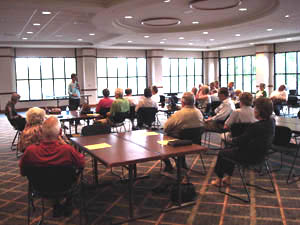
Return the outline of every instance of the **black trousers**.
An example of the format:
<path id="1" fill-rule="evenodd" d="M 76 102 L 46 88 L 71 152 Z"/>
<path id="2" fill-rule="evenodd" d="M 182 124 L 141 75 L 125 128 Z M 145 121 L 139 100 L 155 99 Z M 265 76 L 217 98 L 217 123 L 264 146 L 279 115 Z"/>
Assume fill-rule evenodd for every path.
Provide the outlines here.
<path id="1" fill-rule="evenodd" d="M 280 116 L 280 111 L 282 108 L 282 103 L 273 103 L 273 107 L 275 115 Z"/>
<path id="2" fill-rule="evenodd" d="M 77 110 L 77 109 L 80 105 L 80 99 L 79 98 L 77 99 L 73 98 L 69 98 L 69 110 L 73 111 L 71 110 Z"/>
<path id="3" fill-rule="evenodd" d="M 235 161 L 240 161 L 241 159 L 241 157 L 239 153 L 238 154 L 239 149 L 237 148 L 233 148 L 231 149 L 227 149 L 221 150 L 218 154 L 218 156 L 216 164 L 214 170 L 216 174 L 219 178 L 223 178 L 225 174 L 232 176 L 235 166 L 236 165 L 232 162 L 226 159 L 226 158 L 231 159 Z"/>

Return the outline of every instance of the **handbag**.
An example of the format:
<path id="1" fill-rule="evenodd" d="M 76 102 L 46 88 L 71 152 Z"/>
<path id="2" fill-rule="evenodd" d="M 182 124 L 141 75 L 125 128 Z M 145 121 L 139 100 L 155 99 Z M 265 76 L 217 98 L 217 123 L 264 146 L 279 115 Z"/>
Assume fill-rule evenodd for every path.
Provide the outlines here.
<path id="1" fill-rule="evenodd" d="M 192 145 L 192 141 L 190 140 L 186 140 L 178 139 L 180 140 L 176 140 L 170 141 L 169 140 L 168 145 L 175 147 L 181 146 Z"/>
<path id="2" fill-rule="evenodd" d="M 189 180 L 188 175 L 187 177 L 187 183 L 182 183 L 180 184 L 181 194 L 181 202 L 183 203 L 192 201 L 196 198 L 197 194 L 195 188 L 195 187 Z M 174 202 L 179 203 L 179 195 L 178 184 L 173 184 L 171 187 L 170 197 L 173 203 Z"/>

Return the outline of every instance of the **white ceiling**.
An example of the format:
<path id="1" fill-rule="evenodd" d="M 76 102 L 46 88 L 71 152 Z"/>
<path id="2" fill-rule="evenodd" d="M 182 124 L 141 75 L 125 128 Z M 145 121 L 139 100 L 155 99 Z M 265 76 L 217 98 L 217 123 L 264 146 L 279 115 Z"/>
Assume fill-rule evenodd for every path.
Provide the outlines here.
<path id="1" fill-rule="evenodd" d="M 0 46 L 29 47 L 80 47 L 142 49 L 220 50 L 226 48 L 246 47 L 255 44 L 274 43 L 300 40 L 300 0 L 241 0 L 242 4 L 230 9 L 208 10 L 201 10 L 189 7 L 191 0 L 172 0 L 166 3 L 162 0 L 21 0 L 0 0 Z M 149 19 L 165 18 L 180 19 L 180 24 L 169 26 L 163 26 L 157 27 L 142 25 L 141 21 Z M 215 8 L 233 4 L 240 0 L 199 0 L 193 5 L 197 7 Z M 50 11 L 51 15 L 43 15 L 41 11 Z M 154 20 L 155 24 L 169 20 Z M 247 11 L 240 11 L 239 8 L 247 8 Z M 132 16 L 132 19 L 125 19 L 124 16 Z M 33 23 L 39 23 L 41 26 L 33 26 Z M 200 24 L 193 24 L 196 20 Z M 29 34 L 26 32 L 34 32 Z M 96 34 L 92 36 L 88 34 Z M 143 36 L 151 36 L 146 38 Z"/>

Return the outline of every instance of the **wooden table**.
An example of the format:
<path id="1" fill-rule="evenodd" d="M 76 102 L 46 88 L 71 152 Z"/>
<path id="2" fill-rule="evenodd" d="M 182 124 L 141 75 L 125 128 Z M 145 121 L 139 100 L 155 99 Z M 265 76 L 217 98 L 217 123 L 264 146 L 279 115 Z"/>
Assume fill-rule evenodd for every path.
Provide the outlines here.
<path id="1" fill-rule="evenodd" d="M 57 101 L 57 107 L 59 107 L 59 101 L 62 100 L 67 100 L 69 99 L 69 95 L 64 95 L 66 96 L 47 96 L 47 99 L 52 99 Z M 82 98 L 86 99 L 87 104 L 89 104 L 89 97 L 93 95 L 90 94 L 84 94 L 80 95 L 80 98 Z"/>
<path id="2" fill-rule="evenodd" d="M 192 144 L 192 145 L 177 147 L 173 147 L 166 144 L 168 140 L 174 139 L 174 138 L 155 132 L 143 130 L 134 131 L 121 133 L 81 137 L 75 137 L 71 138 L 71 142 L 77 147 L 91 155 L 94 161 L 94 165 L 96 165 L 98 161 L 102 163 L 107 167 L 122 166 L 127 166 L 129 175 L 128 189 L 129 193 L 129 219 L 123 222 L 132 221 L 143 217 L 134 217 L 133 210 L 133 199 L 132 201 L 133 183 L 134 177 L 133 172 L 136 164 L 148 161 L 159 160 L 170 157 L 179 156 L 190 154 L 195 154 L 201 151 L 207 150 L 207 148 L 199 145 Z M 196 203 L 192 202 L 181 205 L 181 165 L 177 157 L 177 178 L 179 206 L 161 210 L 166 212 L 191 205 Z M 106 148 L 92 150 L 90 150 L 85 146 L 103 143 L 111 145 Z M 94 169 L 94 175 L 95 183 L 98 183 L 97 165 Z"/>

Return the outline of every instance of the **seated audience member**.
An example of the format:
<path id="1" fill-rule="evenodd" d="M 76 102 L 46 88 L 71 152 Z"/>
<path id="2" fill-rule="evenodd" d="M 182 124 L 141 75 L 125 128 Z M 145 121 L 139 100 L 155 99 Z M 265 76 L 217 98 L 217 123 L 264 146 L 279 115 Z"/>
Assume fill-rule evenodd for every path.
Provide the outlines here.
<path id="1" fill-rule="evenodd" d="M 103 92 L 103 97 L 98 103 L 96 107 L 96 113 L 100 113 L 101 108 L 110 108 L 113 102 L 113 99 L 109 98 L 110 93 L 109 89 L 103 89 L 102 94 Z"/>
<path id="2" fill-rule="evenodd" d="M 224 126 L 224 122 L 235 108 L 235 106 L 231 99 L 229 96 L 228 89 L 223 87 L 224 88 L 220 88 L 218 94 L 219 99 L 221 102 L 220 106 L 218 106 L 215 110 L 215 114 L 213 117 L 209 117 L 209 118 L 205 120 L 205 128 L 208 130 L 218 131 L 222 131 Z"/>
<path id="3" fill-rule="evenodd" d="M 217 176 L 217 179 L 212 181 L 211 183 L 216 186 L 229 185 L 231 184 L 231 177 L 233 173 L 235 167 L 234 163 L 225 159 L 227 158 L 244 163 L 250 163 L 254 164 L 259 162 L 264 159 L 267 153 L 268 149 L 263 150 L 259 148 L 253 148 L 253 145 L 267 142 L 267 145 L 271 145 L 274 136 L 275 130 L 275 123 L 271 116 L 273 109 L 271 100 L 263 97 L 262 97 L 255 100 L 254 106 L 254 113 L 255 117 L 258 121 L 251 124 L 240 136 L 233 138 L 232 142 L 235 146 L 234 148 L 221 150 L 218 155 L 217 161 L 214 170 Z M 225 174 L 228 175 L 224 177 Z"/>
<path id="4" fill-rule="evenodd" d="M 125 90 L 125 92 L 126 96 L 124 98 L 128 100 L 131 107 L 132 106 L 136 106 L 137 104 L 136 97 L 135 99 L 132 95 L 132 89 L 128 88 Z"/>
<path id="5" fill-rule="evenodd" d="M 196 87 L 193 87 L 191 91 L 191 93 L 193 93 L 194 95 L 195 97 L 198 91 Z"/>
<path id="6" fill-rule="evenodd" d="M 42 139 L 42 123 L 44 122 L 45 118 L 45 112 L 42 108 L 34 107 L 29 109 L 26 113 L 26 125 L 20 137 L 18 144 L 18 148 L 20 152 L 24 152 L 27 147 L 32 144 L 39 144 L 41 139 Z"/>
<path id="7" fill-rule="evenodd" d="M 84 103 L 81 108 L 80 114 L 90 114 L 94 112 L 92 110 L 91 112 L 91 107 L 88 105 L 90 104 Z"/>
<path id="8" fill-rule="evenodd" d="M 202 94 L 202 89 L 203 85 L 200 83 L 198 87 L 198 91 L 196 95 L 195 96 L 196 101 Z"/>
<path id="9" fill-rule="evenodd" d="M 234 82 L 229 82 L 228 85 L 228 89 L 229 97 L 233 99 L 234 99 L 235 95 L 234 86 Z"/>
<path id="10" fill-rule="evenodd" d="M 240 108 L 235 110 L 230 114 L 229 118 L 225 121 L 224 128 L 225 129 L 227 130 L 231 128 L 232 124 L 239 123 L 252 123 L 257 121 L 254 115 L 254 110 L 252 107 L 252 103 L 253 99 L 252 94 L 248 92 L 245 92 L 240 95 Z M 225 134 L 226 136 L 226 141 L 231 141 L 231 136 L 229 132 Z M 222 133 L 222 139 L 225 139 L 224 135 Z"/>
<path id="11" fill-rule="evenodd" d="M 203 85 L 205 86 L 202 86 L 201 90 L 201 94 L 196 101 L 197 101 L 197 106 L 201 111 L 203 113 L 207 112 L 206 111 L 207 105 L 211 103 L 211 98 L 209 94 L 209 87 L 207 85 Z"/>
<path id="12" fill-rule="evenodd" d="M 216 90 L 218 91 L 219 89 L 219 81 L 214 81 L 214 85 Z"/>
<path id="13" fill-rule="evenodd" d="M 164 132 L 168 135 L 173 137 L 180 138 L 179 133 L 180 135 L 180 131 L 187 128 L 191 128 L 202 127 L 204 126 L 203 116 L 201 112 L 194 106 L 194 96 L 193 94 L 189 92 L 185 92 L 183 95 L 181 100 L 182 106 L 181 110 L 180 110 L 176 112 L 170 117 L 168 119 L 164 125 Z M 164 171 L 169 171 L 173 170 L 172 165 L 169 159 L 164 160 L 164 161 L 166 165 Z M 186 168 L 185 158 L 183 156 L 182 166 Z"/>
<path id="14" fill-rule="evenodd" d="M 123 98 L 123 89 L 119 88 L 118 87 L 115 91 L 115 99 L 112 104 L 110 110 L 107 114 L 107 117 L 108 118 L 99 120 L 98 122 L 105 123 L 112 125 L 116 119 L 115 117 L 117 114 L 118 113 L 129 113 L 130 109 L 130 107 L 129 103 L 127 99 Z"/>
<path id="15" fill-rule="evenodd" d="M 16 94 L 18 93 L 13 93 L 11 96 L 11 100 L 6 104 L 5 109 L 5 114 L 12 125 L 17 128 L 17 129 L 21 131 L 25 128 L 26 122 L 25 118 L 24 118 L 20 115 L 17 112 L 15 106 L 19 100 L 20 99 L 20 95 Z"/>
<path id="16" fill-rule="evenodd" d="M 43 167 L 52 166 L 72 166 L 80 169 L 84 168 L 85 163 L 83 154 L 81 154 L 71 146 L 67 144 L 61 144 L 59 140 L 60 135 L 61 131 L 60 123 L 56 117 L 50 116 L 42 125 L 42 140 L 39 144 L 31 145 L 27 148 L 20 161 L 19 164 L 22 176 L 26 176 L 26 167 L 29 166 Z M 72 213 L 72 200 L 70 196 L 66 200 L 64 205 L 60 204 L 59 200 L 56 200 L 53 209 L 53 216 L 56 217 L 63 215 L 68 216 Z"/>
<path id="17" fill-rule="evenodd" d="M 242 93 L 242 91 L 238 89 L 237 88 L 234 92 L 234 96 L 233 101 L 235 105 L 236 108 L 240 108 L 240 96 Z"/>
<path id="18" fill-rule="evenodd" d="M 263 97 L 267 97 L 267 94 L 265 90 L 265 84 L 264 83 L 260 83 L 259 88 L 260 89 L 256 92 L 255 97 L 256 98 Z"/>
<path id="19" fill-rule="evenodd" d="M 151 87 L 151 90 L 152 94 L 151 99 L 157 103 L 161 102 L 160 101 L 160 97 L 158 93 L 158 90 L 157 85 L 156 87 L 155 85 Z"/>
<path id="20" fill-rule="evenodd" d="M 278 116 L 280 116 L 280 111 L 282 108 L 282 103 L 286 102 L 288 97 L 286 92 L 286 88 L 285 85 L 281 85 L 278 89 L 278 91 L 273 91 L 270 97 L 273 103 L 274 113 Z"/>
<path id="21" fill-rule="evenodd" d="M 213 82 L 211 82 L 209 88 L 210 89 L 209 94 L 212 95 L 218 92 L 218 91 L 215 87 L 215 83 Z"/>
<path id="22" fill-rule="evenodd" d="M 144 96 L 142 96 L 139 100 L 138 104 L 137 104 L 135 109 L 136 113 L 139 109 L 139 108 L 144 107 L 153 107 L 158 108 L 158 106 L 157 102 L 156 102 L 151 98 L 152 94 L 151 89 L 149 88 L 145 88 L 144 91 Z"/>

